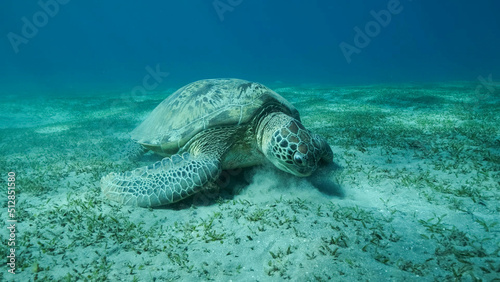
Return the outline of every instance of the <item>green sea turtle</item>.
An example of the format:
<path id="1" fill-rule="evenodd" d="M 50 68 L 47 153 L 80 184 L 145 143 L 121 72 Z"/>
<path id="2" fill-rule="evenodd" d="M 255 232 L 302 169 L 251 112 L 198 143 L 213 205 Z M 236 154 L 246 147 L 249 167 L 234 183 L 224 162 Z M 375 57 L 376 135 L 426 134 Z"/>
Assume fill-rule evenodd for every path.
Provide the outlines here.
<path id="1" fill-rule="evenodd" d="M 299 114 L 293 105 L 278 94 L 261 84 L 238 79 L 207 79 L 194 82 L 181 88 L 163 101 L 152 112 L 131 134 L 132 139 L 144 147 L 166 157 L 152 165 L 124 173 L 111 173 L 101 179 L 102 191 L 106 197 L 124 204 L 145 207 L 159 206 L 176 202 L 205 189 L 212 188 L 223 170 L 254 166 L 269 161 L 281 170 L 300 177 L 310 176 L 318 167 L 333 163 L 333 154 L 330 147 L 324 138 L 307 130 L 301 123 Z"/>

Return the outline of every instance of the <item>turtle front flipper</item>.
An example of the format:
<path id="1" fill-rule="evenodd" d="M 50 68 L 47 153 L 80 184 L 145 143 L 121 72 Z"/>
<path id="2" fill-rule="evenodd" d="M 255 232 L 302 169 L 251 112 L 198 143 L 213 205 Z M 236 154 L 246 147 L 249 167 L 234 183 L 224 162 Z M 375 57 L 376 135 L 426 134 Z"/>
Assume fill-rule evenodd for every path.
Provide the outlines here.
<path id="1" fill-rule="evenodd" d="M 221 164 L 217 159 L 208 157 L 201 154 L 194 157 L 187 153 L 180 155 L 175 155 L 168 157 L 149 166 L 136 169 L 130 172 L 122 173 L 111 173 L 101 179 L 101 188 L 104 195 L 108 198 L 126 205 L 130 205 L 144 207 L 151 207 L 164 205 L 176 202 L 188 197 L 202 190 L 211 183 L 217 180 L 221 172 Z"/>

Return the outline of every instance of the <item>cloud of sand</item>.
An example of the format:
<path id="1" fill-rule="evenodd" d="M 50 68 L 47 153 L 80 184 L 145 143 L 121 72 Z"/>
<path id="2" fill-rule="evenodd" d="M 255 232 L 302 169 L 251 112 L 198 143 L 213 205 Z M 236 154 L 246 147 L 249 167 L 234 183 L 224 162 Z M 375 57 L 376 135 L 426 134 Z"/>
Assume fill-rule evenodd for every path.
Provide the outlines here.
<path id="1" fill-rule="evenodd" d="M 256 202 L 267 202 L 282 198 L 288 198 L 292 199 L 296 198 L 307 199 L 312 199 L 316 198 L 324 200 L 330 199 L 331 197 L 324 194 L 314 187 L 311 184 L 306 178 L 300 178 L 268 166 L 261 167 L 257 167 L 245 173 L 246 173 L 245 177 L 250 183 L 240 192 L 238 197 Z"/>

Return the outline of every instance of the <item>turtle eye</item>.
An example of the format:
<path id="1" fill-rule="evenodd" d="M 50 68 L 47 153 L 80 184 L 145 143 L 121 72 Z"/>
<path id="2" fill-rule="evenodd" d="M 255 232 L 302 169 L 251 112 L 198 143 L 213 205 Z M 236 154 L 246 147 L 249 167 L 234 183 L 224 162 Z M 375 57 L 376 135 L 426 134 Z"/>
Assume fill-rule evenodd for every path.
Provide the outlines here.
<path id="1" fill-rule="evenodd" d="M 303 158 L 301 154 L 296 152 L 294 155 L 293 159 L 295 163 L 295 164 L 299 165 L 303 165 L 304 163 L 304 162 Z"/>

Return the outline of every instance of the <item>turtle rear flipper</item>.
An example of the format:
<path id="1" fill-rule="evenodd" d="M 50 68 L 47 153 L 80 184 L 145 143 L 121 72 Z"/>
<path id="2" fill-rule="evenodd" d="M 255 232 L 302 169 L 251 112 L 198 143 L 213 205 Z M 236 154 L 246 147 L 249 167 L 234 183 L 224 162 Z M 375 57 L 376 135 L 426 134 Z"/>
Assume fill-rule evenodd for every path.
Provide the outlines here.
<path id="1" fill-rule="evenodd" d="M 168 157 L 149 166 L 136 169 L 130 172 L 122 173 L 111 173 L 101 179 L 101 188 L 104 195 L 108 198 L 126 205 L 130 205 L 144 207 L 151 207 L 164 205 L 176 202 L 192 195 L 202 190 L 211 183 L 217 180 L 221 172 L 221 166 L 219 161 L 215 158 L 202 155 L 192 156 L 188 153 L 180 155 L 175 155 Z"/>

